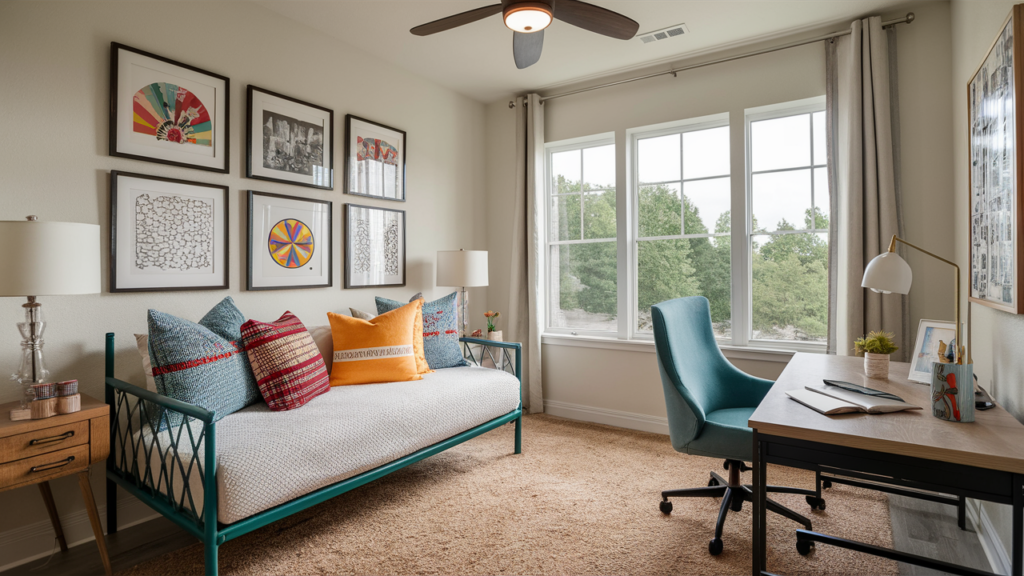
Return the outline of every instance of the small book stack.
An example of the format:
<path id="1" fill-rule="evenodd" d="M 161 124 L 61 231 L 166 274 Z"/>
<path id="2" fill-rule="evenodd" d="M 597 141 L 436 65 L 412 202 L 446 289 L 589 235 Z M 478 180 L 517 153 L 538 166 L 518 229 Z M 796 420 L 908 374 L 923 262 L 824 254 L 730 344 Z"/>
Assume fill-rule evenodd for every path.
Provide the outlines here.
<path id="1" fill-rule="evenodd" d="M 12 421 L 23 420 L 32 420 L 48 418 L 60 414 L 70 414 L 81 410 L 81 398 L 78 392 L 78 380 L 73 380 L 54 383 L 39 383 L 31 386 L 34 399 L 26 409 L 17 409 L 11 410 L 10 417 Z"/>

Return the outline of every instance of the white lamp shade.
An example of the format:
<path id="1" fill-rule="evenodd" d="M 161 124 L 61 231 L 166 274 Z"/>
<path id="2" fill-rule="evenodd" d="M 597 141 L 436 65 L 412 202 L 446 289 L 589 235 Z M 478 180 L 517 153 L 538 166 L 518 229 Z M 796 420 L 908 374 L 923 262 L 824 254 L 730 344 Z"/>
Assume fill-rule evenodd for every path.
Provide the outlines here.
<path id="1" fill-rule="evenodd" d="M 868 265 L 865 270 L 862 282 L 862 287 L 869 288 L 876 292 L 886 294 L 890 293 L 905 294 L 909 292 L 912 282 L 912 271 L 908 263 L 895 252 L 886 252 L 874 258 Z"/>
<path id="2" fill-rule="evenodd" d="M 91 224 L 56 222 L 24 221 L 0 221 L 0 245 L 4 246 L 0 253 L 0 296 L 35 296 L 85 294 L 99 293 L 101 289 L 100 236 L 100 226 Z"/>
<path id="3" fill-rule="evenodd" d="M 477 287 L 488 286 L 488 252 L 482 251 L 456 250 L 458 251 L 438 251 L 437 256 L 437 270 L 436 281 L 438 286 L 453 287 Z"/>

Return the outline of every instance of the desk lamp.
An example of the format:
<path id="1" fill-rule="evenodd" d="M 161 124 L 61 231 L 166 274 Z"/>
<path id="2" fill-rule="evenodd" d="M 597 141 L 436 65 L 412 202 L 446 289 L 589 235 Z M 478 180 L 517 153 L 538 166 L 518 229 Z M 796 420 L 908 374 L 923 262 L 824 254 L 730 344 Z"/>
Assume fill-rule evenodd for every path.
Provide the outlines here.
<path id="1" fill-rule="evenodd" d="M 437 270 L 436 281 L 438 286 L 453 287 L 461 287 L 458 310 L 459 314 L 458 324 L 460 337 L 468 336 L 468 294 L 466 288 L 488 286 L 488 251 L 462 250 L 453 251 L 438 251 L 437 256 Z"/>
<path id="2" fill-rule="evenodd" d="M 973 373 L 973 365 L 969 360 L 965 363 L 965 352 L 962 346 L 960 311 L 960 270 L 957 264 L 912 244 L 894 235 L 891 241 L 888 251 L 877 256 L 866 267 L 861 286 L 883 294 L 908 294 L 912 283 L 912 271 L 908 263 L 895 252 L 897 241 L 955 268 L 955 309 L 956 325 L 953 363 L 934 362 L 932 366 L 931 386 L 934 417 L 955 422 L 973 422 L 975 418 L 975 407 Z"/>

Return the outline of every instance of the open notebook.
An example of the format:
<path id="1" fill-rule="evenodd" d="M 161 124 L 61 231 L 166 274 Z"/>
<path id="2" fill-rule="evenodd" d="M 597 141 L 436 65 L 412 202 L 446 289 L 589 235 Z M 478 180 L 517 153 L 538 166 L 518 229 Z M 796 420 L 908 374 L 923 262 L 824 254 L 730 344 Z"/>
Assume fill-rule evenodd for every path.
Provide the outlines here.
<path id="1" fill-rule="evenodd" d="M 841 389 L 833 386 L 819 385 L 810 385 L 802 389 L 797 389 L 786 391 L 787 395 L 794 400 L 823 414 L 830 415 L 855 412 L 864 412 L 872 414 L 895 412 L 906 410 L 921 410 L 919 406 L 912 405 L 902 401 L 866 395 Z"/>

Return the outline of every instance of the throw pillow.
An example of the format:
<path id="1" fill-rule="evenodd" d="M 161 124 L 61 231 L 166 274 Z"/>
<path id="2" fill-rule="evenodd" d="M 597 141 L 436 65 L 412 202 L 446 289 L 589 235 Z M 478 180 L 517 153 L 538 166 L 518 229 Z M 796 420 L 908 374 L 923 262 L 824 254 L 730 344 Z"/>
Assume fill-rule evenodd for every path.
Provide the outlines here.
<path id="1" fill-rule="evenodd" d="M 470 365 L 463 357 L 459 342 L 457 322 L 457 293 L 453 292 L 449 295 L 431 302 L 425 302 L 422 307 L 424 352 L 426 361 L 431 369 L 438 369 Z M 383 314 L 403 306 L 401 302 L 380 297 L 376 297 L 377 312 Z"/>
<path id="2" fill-rule="evenodd" d="M 317 396 L 329 391 L 329 378 L 324 361 L 312 336 L 297 317 L 286 311 L 277 321 L 269 323 L 252 320 L 245 322 L 241 327 L 242 341 L 257 381 L 260 392 L 271 410 L 276 411 L 290 410 L 301 407 Z"/>
<path id="3" fill-rule="evenodd" d="M 413 328 L 416 315 L 421 311 L 422 301 L 418 301 L 380 315 L 368 321 L 332 313 L 328 313 L 333 339 L 334 355 L 330 383 L 334 386 L 421 380 L 415 361 L 413 341 Z"/>
<path id="4" fill-rule="evenodd" d="M 136 340 L 137 347 L 142 359 L 143 370 L 146 378 L 147 385 L 147 389 L 152 392 L 157 391 L 152 369 L 149 347 L 149 339 L 148 335 L 136 334 L 134 336 Z"/>
<path id="5" fill-rule="evenodd" d="M 366 320 L 371 320 L 376 316 L 373 314 L 367 313 L 351 307 L 349 309 L 352 317 L 361 319 Z"/>

